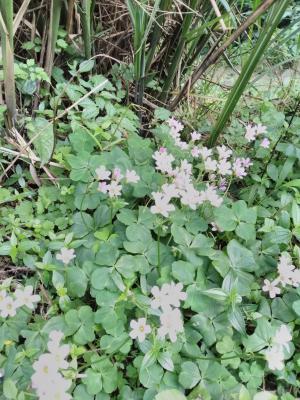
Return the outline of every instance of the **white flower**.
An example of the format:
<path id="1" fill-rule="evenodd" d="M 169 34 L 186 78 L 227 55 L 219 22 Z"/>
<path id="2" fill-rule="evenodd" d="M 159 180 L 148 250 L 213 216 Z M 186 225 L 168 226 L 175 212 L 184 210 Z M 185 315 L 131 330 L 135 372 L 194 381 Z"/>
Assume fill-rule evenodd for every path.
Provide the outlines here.
<path id="1" fill-rule="evenodd" d="M 172 135 L 175 134 L 175 135 L 181 131 L 182 131 L 184 127 L 182 123 L 177 120 L 173 117 L 172 117 L 167 120 L 169 121 L 167 121 L 171 129 L 171 133 Z"/>
<path id="2" fill-rule="evenodd" d="M 210 224 L 212 228 L 211 227 L 212 231 L 224 232 L 223 231 L 217 224 L 218 223 L 212 222 Z"/>
<path id="3" fill-rule="evenodd" d="M 169 304 L 173 306 L 174 307 L 180 307 L 180 301 L 185 301 L 187 297 L 187 293 L 183 292 L 182 293 L 183 285 L 181 282 L 177 283 L 172 282 L 169 284 L 165 284 L 164 291 L 166 291 L 168 295 Z"/>
<path id="4" fill-rule="evenodd" d="M 126 172 L 125 179 L 126 177 L 126 182 L 129 183 L 137 183 L 140 179 L 139 175 L 135 172 L 137 171 L 131 170 L 127 170 Z"/>
<path id="5" fill-rule="evenodd" d="M 202 146 L 204 147 L 200 148 L 200 153 L 204 161 L 207 157 L 211 156 L 212 152 L 212 150 L 207 148 L 208 147 Z"/>
<path id="6" fill-rule="evenodd" d="M 50 340 L 58 344 L 60 343 L 64 336 L 63 332 L 58 330 L 54 330 L 50 332 L 49 335 Z"/>
<path id="7" fill-rule="evenodd" d="M 54 361 L 57 369 L 66 369 L 69 367 L 69 363 L 65 359 L 69 354 L 70 350 L 70 346 L 66 344 L 62 345 L 58 345 L 55 341 L 50 340 L 48 343 L 48 349 L 50 353 L 54 356 Z"/>
<path id="8" fill-rule="evenodd" d="M 63 262 L 66 266 L 68 264 L 76 257 L 74 249 L 68 249 L 64 247 L 62 249 L 61 247 L 60 254 L 59 252 L 56 256 L 56 259 Z"/>
<path id="9" fill-rule="evenodd" d="M 191 153 L 192 157 L 196 158 L 199 157 L 200 153 L 200 150 L 198 146 L 194 146 L 191 150 Z"/>
<path id="10" fill-rule="evenodd" d="M 300 283 L 300 269 L 295 269 L 293 272 L 292 279 L 292 283 L 294 287 L 298 287 Z"/>
<path id="11" fill-rule="evenodd" d="M 239 158 L 237 159 L 239 163 L 240 162 L 243 167 L 248 168 L 253 165 L 253 164 L 250 159 L 251 158 Z"/>
<path id="12" fill-rule="evenodd" d="M 69 364 L 65 359 L 69 354 L 70 350 L 70 346 L 68 345 L 60 345 L 61 340 L 64 336 L 63 332 L 55 330 L 49 334 L 50 341 L 48 343 L 48 349 L 50 353 L 54 356 L 55 363 L 57 369 L 67 369 L 69 365 Z"/>
<path id="13" fill-rule="evenodd" d="M 11 296 L 6 296 L 0 305 L 0 316 L 3 318 L 12 317 L 16 315 L 17 305 L 16 303 Z"/>
<path id="14" fill-rule="evenodd" d="M 218 170 L 219 174 L 224 176 L 225 175 L 231 175 L 232 173 L 231 167 L 231 163 L 229 162 L 225 159 L 221 159 L 218 164 Z"/>
<path id="15" fill-rule="evenodd" d="M 179 197 L 179 193 L 178 189 L 177 189 L 175 184 L 170 184 L 164 183 L 166 184 L 162 185 L 162 190 L 165 196 L 168 197 L 169 197 L 169 199 L 173 198 L 177 198 Z"/>
<path id="16" fill-rule="evenodd" d="M 108 194 L 110 198 L 120 196 L 121 194 L 122 189 L 122 185 L 119 185 L 117 181 L 110 181 L 112 182 L 108 185 L 107 186 L 108 190 Z"/>
<path id="17" fill-rule="evenodd" d="M 169 215 L 169 212 L 176 210 L 175 209 L 174 205 L 169 203 L 170 199 L 170 198 L 159 192 L 153 192 L 152 194 L 154 198 L 155 202 L 155 206 L 154 204 L 150 209 L 150 211 L 154 214 L 161 214 L 166 217 L 170 216 Z"/>
<path id="18" fill-rule="evenodd" d="M 236 176 L 240 178 L 242 178 L 247 175 L 247 173 L 243 164 L 242 160 L 238 158 L 238 159 L 235 160 L 232 166 L 233 171 Z"/>
<path id="19" fill-rule="evenodd" d="M 170 302 L 168 292 L 168 286 L 167 284 L 163 284 L 161 289 L 157 286 L 152 287 L 151 292 L 154 297 L 151 301 L 151 308 L 155 310 L 159 308 L 163 310 L 168 309 L 170 309 Z"/>
<path id="20" fill-rule="evenodd" d="M 132 329 L 129 335 L 133 339 L 139 338 L 137 339 L 141 342 L 143 342 L 145 339 L 146 335 L 150 333 L 151 332 L 151 328 L 150 326 L 146 324 L 146 318 L 140 318 L 137 320 L 131 320 L 130 325 L 130 326 Z"/>
<path id="21" fill-rule="evenodd" d="M 275 298 L 277 294 L 279 294 L 281 293 L 281 289 L 276 286 L 279 282 L 279 280 L 277 279 L 272 282 L 271 282 L 267 279 L 264 280 L 264 285 L 262 288 L 263 291 L 265 292 L 269 292 L 270 299 L 271 298 Z"/>
<path id="22" fill-rule="evenodd" d="M 277 267 L 278 271 L 279 277 L 278 277 L 282 285 L 285 286 L 288 284 L 291 285 L 293 282 L 292 278 L 295 267 L 291 262 L 290 256 L 287 254 L 282 254 L 279 259 L 279 262 Z"/>
<path id="23" fill-rule="evenodd" d="M 197 206 L 199 205 L 201 200 L 199 191 L 197 191 L 191 184 L 186 187 L 186 190 L 181 193 L 181 203 L 190 207 L 191 209 L 196 210 Z"/>
<path id="24" fill-rule="evenodd" d="M 106 194 L 108 191 L 108 186 L 107 182 L 103 181 L 101 183 L 100 181 L 98 187 L 98 191 L 100 191 L 102 193 Z"/>
<path id="25" fill-rule="evenodd" d="M 61 374 L 57 372 L 57 373 L 50 376 L 45 379 L 40 381 L 40 385 L 38 379 L 44 378 L 37 373 L 32 377 L 35 385 L 37 385 L 36 390 L 40 400 L 71 400 L 72 396 L 66 391 L 71 387 L 71 380 L 65 379 Z"/>
<path id="26" fill-rule="evenodd" d="M 33 287 L 29 285 L 22 289 L 18 288 L 16 289 L 14 294 L 16 299 L 16 306 L 19 307 L 26 306 L 33 311 L 35 304 L 33 304 L 39 302 L 41 298 L 40 297 L 39 295 L 33 295 Z"/>
<path id="27" fill-rule="evenodd" d="M 56 379 L 58 373 L 54 355 L 47 353 L 40 355 L 39 359 L 33 363 L 33 368 L 35 371 L 31 379 L 32 381 L 32 387 L 36 389 L 40 387 L 42 382 L 45 384 L 45 382 L 49 382 L 51 380 L 55 380 L 55 377 Z"/>
<path id="28" fill-rule="evenodd" d="M 210 158 L 211 157 L 206 157 L 208 158 L 204 159 L 204 167 L 206 171 L 216 171 L 217 167 L 217 161 Z"/>
<path id="29" fill-rule="evenodd" d="M 7 296 L 7 292 L 5 290 L 1 290 L 0 293 L 0 309 L 1 307 L 1 303 L 4 301 Z"/>
<path id="30" fill-rule="evenodd" d="M 270 144 L 270 142 L 268 138 L 264 138 L 260 144 L 261 147 L 265 148 L 269 148 Z"/>
<path id="31" fill-rule="evenodd" d="M 277 330 L 273 339 L 273 344 L 280 347 L 280 348 L 284 348 L 288 349 L 289 342 L 292 340 L 292 336 L 290 330 L 288 326 L 283 324 L 283 326 L 282 324 L 278 330 Z"/>
<path id="32" fill-rule="evenodd" d="M 158 336 L 161 338 L 165 338 L 165 336 L 169 336 L 169 337 L 172 342 L 176 342 L 178 333 L 183 332 L 183 323 L 181 315 L 180 310 L 176 308 L 172 310 L 168 310 L 162 313 L 160 317 L 161 326 L 158 330 Z"/>
<path id="33" fill-rule="evenodd" d="M 217 192 L 215 187 L 211 185 L 208 185 L 204 193 L 204 200 L 209 201 L 213 207 L 220 207 L 223 201 L 222 197 L 218 196 Z"/>
<path id="34" fill-rule="evenodd" d="M 269 368 L 272 370 L 282 370 L 284 367 L 284 355 L 282 349 L 275 347 L 271 347 L 266 351 L 265 356 L 268 363 Z"/>
<path id="35" fill-rule="evenodd" d="M 248 142 L 254 141 L 256 138 L 257 133 L 256 128 L 255 126 L 251 126 L 249 123 L 246 127 L 246 132 L 245 137 Z"/>
<path id="36" fill-rule="evenodd" d="M 178 138 L 175 139 L 175 144 L 180 148 L 183 150 L 187 150 L 189 146 L 188 143 L 187 143 L 183 141 Z"/>
<path id="37" fill-rule="evenodd" d="M 101 165 L 100 167 L 95 170 L 97 177 L 100 180 L 108 180 L 110 178 L 111 172 L 107 170 L 105 166 Z"/>
<path id="38" fill-rule="evenodd" d="M 219 159 L 225 159 L 225 160 L 229 158 L 231 156 L 232 152 L 232 150 L 223 145 L 221 146 L 217 146 L 217 150 L 219 155 Z"/>
<path id="39" fill-rule="evenodd" d="M 197 141 L 201 139 L 201 134 L 195 131 L 191 133 L 191 140 L 193 141 Z"/>
<path id="40" fill-rule="evenodd" d="M 262 125 L 259 122 L 259 124 L 255 126 L 256 132 L 257 135 L 261 134 L 266 133 L 267 129 L 267 127 Z"/>
<path id="41" fill-rule="evenodd" d="M 156 169 L 160 170 L 161 172 L 171 174 L 172 172 L 172 162 L 174 161 L 174 157 L 170 154 L 168 154 L 166 150 L 162 151 L 156 151 L 153 156 L 154 161 L 155 159 L 156 165 Z"/>

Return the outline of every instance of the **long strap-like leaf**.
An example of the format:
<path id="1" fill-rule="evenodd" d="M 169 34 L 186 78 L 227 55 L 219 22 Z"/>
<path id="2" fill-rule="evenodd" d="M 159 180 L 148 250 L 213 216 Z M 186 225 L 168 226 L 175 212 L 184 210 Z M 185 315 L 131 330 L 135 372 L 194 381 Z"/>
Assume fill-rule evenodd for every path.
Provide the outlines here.
<path id="1" fill-rule="evenodd" d="M 14 125 L 14 121 L 16 116 L 16 102 L 15 89 L 14 66 L 14 57 L 13 34 L 13 0 L 0 0 L 0 5 L 1 21 L 0 25 L 1 39 L 2 51 L 3 69 L 4 75 L 5 97 L 7 107 L 8 111 L 9 121 L 9 125 Z"/>

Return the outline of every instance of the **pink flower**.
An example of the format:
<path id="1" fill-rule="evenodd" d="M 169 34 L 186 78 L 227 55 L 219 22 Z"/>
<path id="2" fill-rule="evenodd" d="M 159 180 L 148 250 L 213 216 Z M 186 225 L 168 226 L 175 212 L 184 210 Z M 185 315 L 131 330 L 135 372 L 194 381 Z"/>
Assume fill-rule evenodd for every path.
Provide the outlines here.
<path id="1" fill-rule="evenodd" d="M 251 126 L 249 123 L 246 127 L 246 130 L 245 137 L 248 142 L 254 141 L 256 138 L 256 131 L 255 126 Z"/>
<path id="2" fill-rule="evenodd" d="M 108 184 L 104 181 L 100 182 L 99 181 L 98 190 L 99 191 L 102 193 L 106 194 L 108 191 Z"/>
<path id="3" fill-rule="evenodd" d="M 175 209 L 174 205 L 169 203 L 170 199 L 170 198 L 159 192 L 153 192 L 152 194 L 154 198 L 155 202 L 155 206 L 154 204 L 150 209 L 150 211 L 154 214 L 160 214 L 166 217 L 168 217 L 170 212 L 175 210 Z"/>
<path id="4" fill-rule="evenodd" d="M 217 149 L 219 156 L 220 159 L 225 159 L 225 160 L 229 158 L 231 156 L 232 152 L 232 150 L 223 145 L 221 146 L 217 146 Z"/>
<path id="5" fill-rule="evenodd" d="M 152 156 L 156 163 L 156 169 L 161 171 L 162 173 L 166 173 L 171 174 L 172 172 L 172 162 L 174 161 L 174 157 L 170 154 L 167 153 L 167 151 L 159 152 L 161 151 L 156 151 L 153 156 Z"/>
<path id="6" fill-rule="evenodd" d="M 118 181 L 110 181 L 112 182 L 108 185 L 107 186 L 108 190 L 108 194 L 110 198 L 115 197 L 117 197 L 121 195 L 122 185 L 120 185 L 119 186 Z"/>
<path id="7" fill-rule="evenodd" d="M 267 127 L 262 125 L 259 122 L 259 124 L 255 126 L 256 132 L 257 135 L 261 134 L 266 133 L 267 129 Z"/>
<path id="8" fill-rule="evenodd" d="M 135 172 L 137 171 L 131 170 L 127 170 L 126 172 L 125 179 L 126 177 L 126 182 L 129 183 L 137 183 L 140 179 L 139 175 Z"/>
<path id="9" fill-rule="evenodd" d="M 68 249 L 64 247 L 62 249 L 61 247 L 60 254 L 59 252 L 56 256 L 56 259 L 63 262 L 66 266 L 68 264 L 76 257 L 74 249 Z"/>
<path id="10" fill-rule="evenodd" d="M 209 157 L 207 157 L 204 161 L 204 167 L 206 171 L 216 171 L 217 167 L 217 161 L 212 159 Z"/>
<path id="11" fill-rule="evenodd" d="M 270 142 L 268 138 L 264 138 L 261 143 L 260 146 L 264 148 L 269 148 Z"/>
<path id="12" fill-rule="evenodd" d="M 105 166 L 101 165 L 100 167 L 95 170 L 97 177 L 100 180 L 108 180 L 111 174 L 111 172 L 107 170 L 106 170 Z"/>
<path id="13" fill-rule="evenodd" d="M 194 141 L 192 142 L 197 141 L 201 139 L 201 134 L 195 131 L 194 130 L 191 134 L 191 140 Z"/>
<path id="14" fill-rule="evenodd" d="M 121 170 L 119 168 L 115 168 L 113 171 L 112 178 L 113 179 L 117 182 L 119 182 L 123 177 L 122 173 L 121 175 Z"/>
<path id="15" fill-rule="evenodd" d="M 199 157 L 200 153 L 200 149 L 196 146 L 192 148 L 191 153 L 191 154 L 194 158 Z"/>

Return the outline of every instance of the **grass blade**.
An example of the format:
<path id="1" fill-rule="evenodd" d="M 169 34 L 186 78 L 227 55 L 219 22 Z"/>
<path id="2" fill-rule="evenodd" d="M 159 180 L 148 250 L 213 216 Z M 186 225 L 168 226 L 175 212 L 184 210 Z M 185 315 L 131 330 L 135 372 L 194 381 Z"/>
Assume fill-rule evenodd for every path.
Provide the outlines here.
<path id="1" fill-rule="evenodd" d="M 81 6 L 80 11 L 82 28 L 83 34 L 83 38 L 85 57 L 86 59 L 90 59 L 92 55 L 92 44 L 91 33 L 92 11 L 92 0 L 82 0 L 81 2 Z"/>
<path id="2" fill-rule="evenodd" d="M 4 75 L 5 97 L 8 113 L 9 124 L 13 126 L 15 121 L 16 115 L 16 102 L 15 89 L 14 66 L 14 58 L 13 35 L 13 0 L 0 0 L 0 21 L 1 41 L 2 49 L 3 69 Z"/>
<path id="3" fill-rule="evenodd" d="M 175 75 L 179 67 L 182 58 L 186 43 L 186 36 L 191 27 L 194 16 L 193 12 L 189 11 L 185 16 L 183 21 L 179 39 L 178 43 L 176 47 L 175 52 L 172 58 L 169 63 L 165 81 L 163 86 L 162 91 L 160 98 L 160 101 L 164 102 L 168 99 L 169 92 L 173 83 Z M 194 10 L 198 4 L 198 0 L 190 0 L 189 4 L 189 8 Z"/>
<path id="4" fill-rule="evenodd" d="M 62 0 L 52 0 L 51 4 L 50 19 L 48 35 L 47 49 L 46 53 L 45 70 L 51 79 L 51 76 L 53 65 L 55 50 L 56 43 L 58 35 L 59 24 L 62 4 Z"/>

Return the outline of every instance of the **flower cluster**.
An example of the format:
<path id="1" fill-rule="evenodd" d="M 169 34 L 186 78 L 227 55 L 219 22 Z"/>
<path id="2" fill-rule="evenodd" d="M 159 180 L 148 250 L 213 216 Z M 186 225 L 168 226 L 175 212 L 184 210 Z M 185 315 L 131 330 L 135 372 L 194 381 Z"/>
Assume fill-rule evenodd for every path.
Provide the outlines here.
<path id="1" fill-rule="evenodd" d="M 235 158 L 230 159 L 232 156 L 232 150 L 224 145 L 216 147 L 216 153 L 214 149 L 209 149 L 206 147 L 195 143 L 201 139 L 201 134 L 196 132 L 191 132 L 191 139 L 189 143 L 181 140 L 180 133 L 184 127 L 180 122 L 173 118 L 169 118 L 168 122 L 170 129 L 170 134 L 174 140 L 175 144 L 183 150 L 189 150 L 193 158 L 201 158 L 203 162 L 205 172 L 209 173 L 210 181 L 215 180 L 218 174 L 222 179 L 222 184 L 220 181 L 220 186 L 224 186 L 224 177 L 232 175 L 241 179 L 247 175 L 247 170 L 252 164 L 249 158 Z M 255 134 L 258 132 L 262 133 L 265 128 L 261 125 L 258 125 L 255 129 Z"/>
<path id="2" fill-rule="evenodd" d="M 292 335 L 287 325 L 281 325 L 279 329 L 276 332 L 274 337 L 272 341 L 272 345 L 266 350 L 265 355 L 268 365 L 271 370 L 282 370 L 284 367 L 284 349 L 289 349 L 289 343 L 292 339 Z"/>
<path id="3" fill-rule="evenodd" d="M 260 124 L 256 125 L 254 125 L 248 124 L 246 127 L 245 139 L 249 142 L 255 141 L 258 136 L 262 134 L 266 133 L 267 129 L 266 127 Z M 270 143 L 269 139 L 265 137 L 266 138 L 263 138 L 260 144 L 260 146 L 264 148 L 268 148 L 270 144 Z"/>
<path id="4" fill-rule="evenodd" d="M 111 171 L 107 170 L 105 166 L 101 165 L 100 167 L 95 170 L 99 183 L 98 190 L 102 193 L 107 194 L 111 198 L 121 196 L 122 188 L 121 182 L 122 180 L 128 183 L 133 183 L 133 184 L 137 183 L 140 179 L 139 175 L 133 170 L 127 170 L 124 177 L 119 168 L 115 168 Z"/>
<path id="5" fill-rule="evenodd" d="M 156 203 L 150 208 L 151 212 L 155 214 L 161 214 L 167 218 L 170 212 L 175 210 L 174 205 L 169 202 L 174 198 L 180 198 L 181 204 L 189 206 L 193 210 L 206 201 L 210 202 L 213 206 L 218 207 L 222 204 L 222 198 L 218 196 L 216 187 L 208 184 L 205 190 L 199 191 L 196 189 L 192 181 L 192 165 L 185 160 L 181 162 L 180 167 L 173 168 L 172 164 L 174 160 L 173 156 L 167 152 L 166 148 L 163 147 L 156 151 L 153 156 L 156 164 L 156 169 L 167 175 L 170 179 L 170 182 L 163 185 L 160 192 L 153 192 L 152 195 Z"/>
<path id="6" fill-rule="evenodd" d="M 40 301 L 40 295 L 33 295 L 33 286 L 29 285 L 25 287 L 20 286 L 16 289 L 14 293 L 10 295 L 6 290 L 0 290 L 0 315 L 2 318 L 13 317 L 15 316 L 18 308 L 25 306 L 31 310 L 33 310 L 36 303 Z"/>
<path id="7" fill-rule="evenodd" d="M 173 343 L 177 341 L 177 334 L 183 332 L 183 322 L 181 313 L 179 309 L 180 305 L 180 302 L 185 300 L 187 296 L 185 292 L 182 292 L 183 287 L 182 283 L 176 283 L 172 282 L 169 284 L 163 284 L 161 288 L 154 286 L 151 291 L 152 295 L 154 296 L 151 302 L 151 309 L 160 311 L 160 326 L 158 330 L 158 338 L 164 339 L 167 335 Z M 132 320 L 130 324 L 131 329 L 130 336 L 134 339 L 138 338 L 140 342 L 144 341 L 146 337 L 151 331 L 150 325 L 147 325 L 145 318 L 140 318 L 137 320 Z"/>
<path id="8" fill-rule="evenodd" d="M 50 352 L 42 354 L 39 358 L 33 365 L 34 373 L 31 378 L 32 388 L 36 390 L 39 400 L 54 400 L 52 399 L 69 400 L 73 398 L 68 392 L 72 382 L 64 377 L 60 371 L 61 370 L 65 370 L 69 367 L 69 363 L 66 359 L 70 351 L 70 346 L 65 344 L 61 345 L 60 343 L 64 335 L 59 331 L 53 331 L 49 334 L 48 351 Z"/>
<path id="9" fill-rule="evenodd" d="M 277 265 L 278 276 L 275 280 L 271 281 L 267 279 L 264 280 L 264 285 L 261 289 L 265 292 L 269 292 L 270 298 L 275 298 L 277 294 L 281 294 L 281 290 L 278 286 L 280 283 L 284 287 L 287 285 L 291 285 L 295 287 L 298 287 L 300 283 L 300 269 L 297 269 L 292 263 L 291 257 L 288 253 L 284 253 L 280 256 L 279 260 L 278 267 Z"/>

